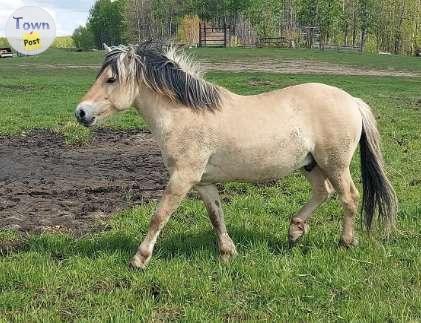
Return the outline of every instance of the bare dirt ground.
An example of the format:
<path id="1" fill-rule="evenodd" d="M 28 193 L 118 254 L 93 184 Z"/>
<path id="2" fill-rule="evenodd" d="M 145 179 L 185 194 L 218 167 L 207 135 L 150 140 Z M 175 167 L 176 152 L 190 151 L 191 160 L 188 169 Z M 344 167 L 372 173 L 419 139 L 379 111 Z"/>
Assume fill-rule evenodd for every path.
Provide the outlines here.
<path id="1" fill-rule="evenodd" d="M 384 76 L 409 77 L 419 77 L 420 75 L 416 73 L 400 71 L 369 69 L 364 69 L 356 67 L 340 65 L 325 62 L 305 60 L 266 60 L 261 62 L 255 61 L 240 61 L 218 62 L 211 62 L 201 61 L 200 64 L 204 70 L 211 71 L 220 71 L 243 72 L 249 71 L 278 73 L 283 74 L 329 74 L 333 75 Z"/>
<path id="2" fill-rule="evenodd" d="M 167 176 L 161 158 L 160 151 L 148 132 L 119 132 L 104 129 L 96 131 L 92 143 L 82 147 L 66 145 L 62 136 L 46 130 L 33 131 L 25 136 L 9 138 L 0 138 L 0 227 L 32 232 L 55 231 L 67 231 L 78 233 L 103 229 L 106 224 L 104 220 L 116 211 L 159 197 L 162 193 Z"/>
<path id="3" fill-rule="evenodd" d="M 332 75 L 383 76 L 406 77 L 421 77 L 419 73 L 405 71 L 366 69 L 351 66 L 347 66 L 318 61 L 304 60 L 269 60 L 265 59 L 264 61 L 248 61 L 238 60 L 215 62 L 211 62 L 204 60 L 199 60 L 200 64 L 205 71 L 214 71 L 245 72 L 249 71 L 258 72 L 268 72 L 284 74 L 328 74 Z M 98 65 L 80 65 L 52 64 L 37 64 L 35 68 L 60 69 L 76 69 L 80 68 L 87 69 L 99 69 Z M 32 64 L 23 64 L 19 66 L 25 67 L 32 66 Z"/>

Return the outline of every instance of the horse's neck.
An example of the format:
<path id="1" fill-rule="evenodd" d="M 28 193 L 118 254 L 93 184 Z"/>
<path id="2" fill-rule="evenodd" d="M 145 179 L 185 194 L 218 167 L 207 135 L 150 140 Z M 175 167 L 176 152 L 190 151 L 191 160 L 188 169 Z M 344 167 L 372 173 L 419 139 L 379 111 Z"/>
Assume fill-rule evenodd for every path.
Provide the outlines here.
<path id="1" fill-rule="evenodd" d="M 166 97 L 162 94 L 158 94 L 149 89 L 143 89 L 142 94 L 138 95 L 134 104 L 137 110 L 143 117 L 146 122 L 149 126 L 151 131 L 155 138 L 159 141 L 163 140 L 166 135 L 172 131 L 174 126 L 179 126 L 175 120 L 181 121 L 179 120 L 184 118 L 180 116 L 180 107 L 173 103 Z M 222 101 L 227 102 L 232 102 L 233 97 L 240 97 L 240 96 L 231 92 L 224 88 L 220 88 Z"/>
<path id="2" fill-rule="evenodd" d="M 146 122 L 149 126 L 152 133 L 158 139 L 163 136 L 168 132 L 169 132 L 173 124 L 175 109 L 171 105 L 167 98 L 155 93 L 149 89 L 141 92 L 145 92 L 137 97 L 134 104 L 136 109 L 143 117 Z"/>

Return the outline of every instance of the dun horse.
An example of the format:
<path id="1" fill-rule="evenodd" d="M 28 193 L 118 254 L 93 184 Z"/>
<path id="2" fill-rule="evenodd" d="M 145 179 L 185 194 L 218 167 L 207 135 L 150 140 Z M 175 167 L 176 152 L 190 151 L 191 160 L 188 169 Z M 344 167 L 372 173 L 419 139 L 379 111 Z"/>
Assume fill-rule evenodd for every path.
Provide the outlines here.
<path id="1" fill-rule="evenodd" d="M 281 178 L 297 170 L 302 170 L 313 188 L 310 200 L 292 217 L 289 229 L 289 241 L 293 243 L 309 230 L 309 218 L 318 206 L 336 191 L 344 209 L 343 226 L 340 243 L 345 246 L 355 245 L 354 222 L 357 210 L 359 194 L 351 177 L 349 168 L 352 157 L 359 142 L 361 152 L 364 222 L 369 230 L 376 213 L 379 218 L 391 222 L 396 215 L 397 203 L 394 191 L 385 174 L 375 119 L 367 104 L 336 87 L 315 83 L 299 85 L 257 95 L 241 96 L 209 83 L 202 78 L 199 69 L 182 54 L 173 49 L 164 52 L 143 44 L 136 46 L 121 46 L 109 48 L 96 81 L 78 106 L 75 113 L 79 122 L 86 126 L 91 126 L 101 119 L 134 106 L 147 122 L 161 149 L 164 162 L 169 172 L 169 180 L 158 207 L 150 222 L 148 232 L 130 263 L 133 267 L 144 268 L 150 260 L 158 235 L 180 203 L 192 188 L 197 191 L 205 205 L 217 236 L 221 257 L 225 260 L 236 254 L 236 248 L 226 229 L 221 201 L 215 183 L 231 181 L 244 181 L 257 182 Z"/>

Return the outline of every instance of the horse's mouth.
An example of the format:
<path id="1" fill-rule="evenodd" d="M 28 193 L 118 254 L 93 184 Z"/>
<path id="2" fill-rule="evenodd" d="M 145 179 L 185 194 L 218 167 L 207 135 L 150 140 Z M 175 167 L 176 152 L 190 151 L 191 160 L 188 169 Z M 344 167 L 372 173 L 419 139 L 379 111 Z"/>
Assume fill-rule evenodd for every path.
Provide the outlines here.
<path id="1" fill-rule="evenodd" d="M 94 125 L 96 123 L 96 119 L 97 118 L 93 117 L 89 120 L 85 120 L 87 119 L 81 120 L 79 120 L 79 123 L 86 127 L 90 127 Z"/>

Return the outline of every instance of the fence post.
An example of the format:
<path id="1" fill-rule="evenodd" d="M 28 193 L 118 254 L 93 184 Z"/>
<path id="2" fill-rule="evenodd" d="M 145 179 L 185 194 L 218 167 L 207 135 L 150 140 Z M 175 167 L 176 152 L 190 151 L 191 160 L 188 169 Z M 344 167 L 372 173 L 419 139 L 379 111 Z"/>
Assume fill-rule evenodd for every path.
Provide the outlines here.
<path id="1" fill-rule="evenodd" d="M 207 45 L 207 41 L 206 43 L 207 38 L 206 31 L 206 23 L 204 23 L 204 29 L 203 27 L 204 33 L 204 47 L 208 46 Z"/>
<path id="2" fill-rule="evenodd" d="M 227 28 L 227 47 L 230 47 L 231 45 L 231 25 L 228 25 Z"/>
<path id="3" fill-rule="evenodd" d="M 202 25 L 200 21 L 199 24 L 199 47 L 202 47 Z"/>
<path id="4" fill-rule="evenodd" d="M 224 23 L 224 46 L 226 49 L 227 45 L 227 26 L 225 22 Z"/>

